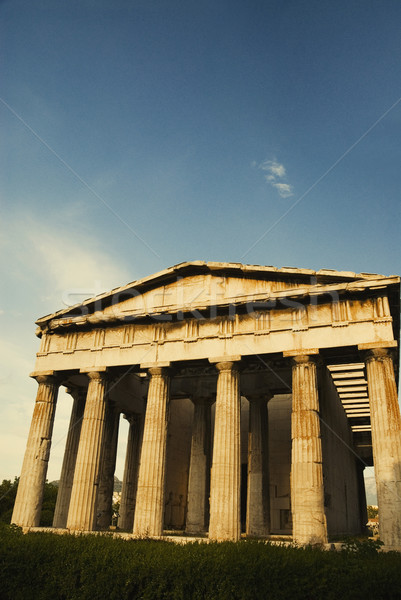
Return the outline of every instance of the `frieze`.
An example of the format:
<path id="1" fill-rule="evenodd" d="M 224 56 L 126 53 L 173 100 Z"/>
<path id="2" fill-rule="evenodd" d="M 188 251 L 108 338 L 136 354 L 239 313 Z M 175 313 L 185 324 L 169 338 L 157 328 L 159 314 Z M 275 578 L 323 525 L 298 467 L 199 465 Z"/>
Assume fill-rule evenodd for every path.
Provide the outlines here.
<path id="1" fill-rule="evenodd" d="M 105 330 L 103 329 L 95 329 L 94 332 L 94 336 L 93 347 L 90 349 L 93 351 L 98 351 L 103 349 L 105 340 Z"/>
<path id="2" fill-rule="evenodd" d="M 376 323 L 387 322 L 392 320 L 390 313 L 389 302 L 387 296 L 380 296 L 375 298 L 373 302 L 374 319 Z"/>

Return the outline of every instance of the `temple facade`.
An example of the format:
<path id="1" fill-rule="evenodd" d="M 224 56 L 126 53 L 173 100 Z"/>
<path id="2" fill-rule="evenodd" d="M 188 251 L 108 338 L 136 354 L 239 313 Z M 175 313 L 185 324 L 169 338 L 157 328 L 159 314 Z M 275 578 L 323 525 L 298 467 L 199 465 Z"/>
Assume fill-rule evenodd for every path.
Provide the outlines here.
<path id="1" fill-rule="evenodd" d="M 38 390 L 12 520 L 26 529 L 39 526 L 59 386 L 65 386 L 74 399 L 61 474 L 53 527 L 71 531 L 107 530 L 111 522 L 113 485 L 120 417 L 130 422 L 118 528 L 139 537 L 160 537 L 173 530 L 217 540 L 238 540 L 241 535 L 263 538 L 285 535 L 299 544 L 325 544 L 331 537 L 361 533 L 367 522 L 363 469 L 374 464 L 379 508 L 380 537 L 388 548 L 401 549 L 401 422 L 397 396 L 400 278 L 374 274 L 199 262 L 181 264 L 37 320 L 37 335 L 41 340 L 34 373 Z"/>

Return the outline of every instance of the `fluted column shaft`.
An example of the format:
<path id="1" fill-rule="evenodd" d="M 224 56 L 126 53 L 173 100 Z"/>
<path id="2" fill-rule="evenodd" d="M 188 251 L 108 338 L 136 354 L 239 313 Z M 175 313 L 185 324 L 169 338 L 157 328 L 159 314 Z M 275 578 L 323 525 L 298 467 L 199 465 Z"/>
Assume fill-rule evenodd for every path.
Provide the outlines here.
<path id="1" fill-rule="evenodd" d="M 58 392 L 58 384 L 56 378 L 52 376 L 36 376 L 39 385 L 24 458 L 11 522 L 23 527 L 39 526 L 42 506 L 44 487 L 47 472 Z"/>
<path id="2" fill-rule="evenodd" d="M 268 418 L 267 403 L 268 397 L 255 397 L 249 396 L 249 425 L 248 448 L 248 467 L 246 531 L 247 535 L 260 537 L 267 536 L 270 531 L 270 501 L 268 451 Z"/>
<path id="3" fill-rule="evenodd" d="M 235 362 L 217 362 L 216 367 L 219 372 L 217 385 L 214 442 L 211 477 L 211 492 L 209 538 L 216 540 L 238 540 L 240 536 L 240 398 L 239 373 Z"/>
<path id="4" fill-rule="evenodd" d="M 144 417 L 141 415 L 137 414 L 126 417 L 130 423 L 125 461 L 120 507 L 120 512 L 118 522 L 118 528 L 125 530 L 132 530 L 135 511 L 139 466 L 140 450 L 142 442 Z"/>
<path id="5" fill-rule="evenodd" d="M 135 515 L 133 532 L 136 536 L 161 536 L 163 529 L 164 497 L 165 472 L 169 395 L 169 376 L 166 368 L 159 367 L 149 368 L 150 379 L 144 429 L 138 482 Z"/>
<path id="6" fill-rule="evenodd" d="M 392 359 L 387 349 L 376 349 L 369 352 L 366 358 L 366 363 L 371 419 L 373 453 L 379 511 L 379 518 L 380 538 L 387 547 L 401 547 L 401 421 Z"/>
<path id="7" fill-rule="evenodd" d="M 67 522 L 67 528 L 71 530 L 91 531 L 95 529 L 96 523 L 96 506 L 100 479 L 101 461 L 105 430 L 106 392 L 106 378 L 105 373 L 97 372 L 88 372 L 89 383 L 81 431 L 72 490 Z"/>
<path id="8" fill-rule="evenodd" d="M 208 509 L 210 457 L 210 445 L 211 403 L 209 399 L 205 398 L 198 398 L 194 400 L 194 412 L 191 445 L 190 464 L 188 484 L 188 503 L 186 523 L 186 531 L 190 533 L 205 532 Z"/>
<path id="9" fill-rule="evenodd" d="M 360 459 L 356 459 L 357 482 L 358 490 L 359 511 L 360 519 L 360 531 L 365 534 L 368 520 L 367 507 L 365 486 L 364 479 L 364 469 L 365 467 L 363 463 Z"/>
<path id="10" fill-rule="evenodd" d="M 63 462 L 62 466 L 53 522 L 53 527 L 58 528 L 65 528 L 66 526 L 75 469 L 78 448 L 83 416 L 85 403 L 86 388 L 71 388 L 67 390 L 73 397 L 73 402 L 68 433 L 65 448 Z"/>
<path id="11" fill-rule="evenodd" d="M 106 405 L 105 422 L 105 435 L 104 439 L 101 469 L 101 473 L 96 511 L 97 515 L 97 520 L 96 529 L 107 529 L 111 525 L 112 517 L 113 494 L 114 484 L 114 475 L 116 462 L 120 412 L 116 410 L 114 403 L 109 400 Z"/>
<path id="12" fill-rule="evenodd" d="M 321 544 L 327 542 L 327 527 L 324 509 L 324 493 L 321 436 L 319 414 L 319 407 L 316 364 L 309 356 L 296 356 L 294 360 L 292 372 L 292 458 L 291 481 L 291 498 L 293 522 L 293 537 L 296 542 L 302 544 Z"/>

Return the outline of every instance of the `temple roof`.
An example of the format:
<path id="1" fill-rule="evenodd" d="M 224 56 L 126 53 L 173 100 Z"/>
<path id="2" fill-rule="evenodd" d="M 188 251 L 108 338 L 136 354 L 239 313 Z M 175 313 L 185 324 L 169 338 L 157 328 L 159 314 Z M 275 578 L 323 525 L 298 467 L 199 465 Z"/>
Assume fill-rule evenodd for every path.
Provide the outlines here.
<path id="1" fill-rule="evenodd" d="M 328 269 L 315 270 L 289 267 L 277 268 L 273 266 L 245 265 L 237 263 L 193 261 L 180 263 L 167 269 L 96 296 L 41 318 L 36 321 L 40 329 L 45 329 L 53 320 L 75 320 L 74 315 L 85 313 L 90 314 L 103 309 L 113 303 L 113 298 L 119 297 L 119 301 L 132 296 L 133 290 L 137 296 L 143 296 L 146 292 L 169 285 L 189 277 L 207 275 L 218 277 L 252 280 L 262 282 L 281 282 L 277 288 L 263 293 L 263 297 L 297 297 L 311 294 L 318 295 L 335 291 L 363 291 L 364 289 L 386 287 L 390 285 L 399 285 L 401 279 L 397 276 L 386 276 L 369 273 L 356 273 L 349 271 L 339 271 Z M 244 302 L 249 299 L 249 295 L 243 295 Z M 241 293 L 237 299 L 241 303 Z"/>

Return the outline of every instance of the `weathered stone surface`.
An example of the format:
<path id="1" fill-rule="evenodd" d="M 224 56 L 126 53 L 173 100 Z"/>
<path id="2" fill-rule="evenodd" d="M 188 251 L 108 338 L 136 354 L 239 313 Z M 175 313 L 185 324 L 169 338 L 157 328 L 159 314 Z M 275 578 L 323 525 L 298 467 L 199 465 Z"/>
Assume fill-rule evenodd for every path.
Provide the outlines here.
<path id="1" fill-rule="evenodd" d="M 324 543 L 328 536 L 360 531 L 364 510 L 361 468 L 354 464 L 372 464 L 371 419 L 382 534 L 388 548 L 401 547 L 400 506 L 391 498 L 400 497 L 400 421 L 394 372 L 387 349 L 393 348 L 397 361 L 400 278 L 326 270 L 318 271 L 198 261 L 179 265 L 38 320 L 38 333 L 42 338 L 36 364 L 36 376 L 49 376 L 53 371 L 66 386 L 86 387 L 87 373 L 91 373 L 80 437 L 77 426 L 69 432 L 54 524 L 64 528 L 68 506 L 67 526 L 74 531 L 108 528 L 117 435 L 116 421 L 111 422 L 105 410 L 113 403 L 122 414 L 136 414 L 145 421 L 143 435 L 130 429 L 119 525 L 141 536 L 160 536 L 165 527 L 204 532 L 210 511 L 209 537 L 214 540 L 239 539 L 241 519 L 248 535 L 292 534 L 299 543 Z M 38 524 L 58 387 L 52 379 L 40 382 L 13 519 L 26 527 Z M 196 402 L 198 398 L 215 398 L 210 418 L 214 441 L 213 464 L 209 478 L 209 408 Z M 267 416 L 264 404 L 253 403 L 269 389 L 272 393 Z M 320 355 L 323 364 L 317 394 L 316 369 L 312 357 Z M 115 383 L 106 395 L 106 370 Z M 71 420 L 80 419 L 74 404 Z M 365 366 L 360 357 L 370 352 Z M 292 372 L 289 358 L 296 362 Z"/>
<path id="2" fill-rule="evenodd" d="M 66 527 L 74 475 L 78 449 L 83 417 L 87 390 L 84 388 L 71 387 L 68 391 L 73 396 L 73 404 L 64 455 L 53 521 L 53 527 L 58 528 L 64 528 Z"/>
<path id="3" fill-rule="evenodd" d="M 101 471 L 101 461 L 105 432 L 106 396 L 106 373 L 93 371 L 88 373 L 89 383 L 79 444 L 67 523 L 67 528 L 71 530 L 93 531 L 96 526 L 96 509 Z"/>
<path id="4" fill-rule="evenodd" d="M 120 512 L 117 526 L 121 529 L 129 531 L 133 529 L 139 468 L 140 451 L 142 443 L 144 419 L 142 415 L 138 414 L 133 414 L 126 417 L 130 424 L 127 445 L 124 470 L 120 507 Z"/>
<path id="5" fill-rule="evenodd" d="M 102 530 L 108 529 L 111 524 L 112 516 L 112 502 L 114 482 L 114 477 L 117 449 L 120 413 L 116 408 L 113 402 L 107 401 L 106 405 L 104 442 L 102 452 L 100 481 L 99 485 L 96 512 L 97 515 L 96 528 Z"/>
<path id="6" fill-rule="evenodd" d="M 188 485 L 188 478 L 190 462 L 191 437 L 194 407 L 192 401 L 188 398 L 173 397 L 169 405 L 169 417 L 166 454 L 165 493 L 164 530 L 184 530 L 187 511 Z"/>
<path id="7" fill-rule="evenodd" d="M 293 400 L 292 417 L 292 458 L 291 481 L 291 497 L 293 524 L 293 537 L 296 542 L 302 544 L 323 544 L 327 542 L 327 527 L 324 509 L 324 494 L 322 452 L 319 416 L 319 405 L 317 385 L 316 363 L 308 356 L 301 355 L 294 358 L 293 373 L 293 384 L 292 396 Z"/>
<path id="8" fill-rule="evenodd" d="M 268 450 L 268 440 L 267 436 L 268 428 L 267 395 L 261 396 L 248 396 L 249 404 L 249 428 L 248 451 L 248 477 L 246 531 L 248 536 L 265 537 L 270 533 L 270 500 Z"/>
<path id="9" fill-rule="evenodd" d="M 359 535 L 367 522 L 367 517 L 362 523 L 361 514 L 363 498 L 358 489 L 359 482 L 356 466 L 357 457 L 355 450 L 352 431 L 349 426 L 349 421 L 342 405 L 338 400 L 338 394 L 329 371 L 322 367 L 319 374 L 319 409 L 322 446 L 325 511 L 328 536 L 340 536 Z M 363 494 L 365 494 L 364 483 L 362 478 Z M 365 502 L 364 500 L 366 514 L 366 499 Z"/>
<path id="10" fill-rule="evenodd" d="M 369 351 L 366 360 L 367 377 L 368 381 L 372 430 L 373 451 L 379 511 L 380 537 L 387 547 L 401 549 L 401 420 L 394 374 L 393 362 L 388 350 L 379 348 Z"/>
<path id="11" fill-rule="evenodd" d="M 42 504 L 44 487 L 48 465 L 58 390 L 58 383 L 55 377 L 47 375 L 36 376 L 39 385 L 23 464 L 11 522 L 23 527 L 32 527 L 39 526 Z"/>
<path id="12" fill-rule="evenodd" d="M 138 536 L 161 536 L 163 530 L 164 486 L 166 451 L 166 443 L 168 416 L 169 390 L 169 377 L 167 369 L 154 367 L 149 369 L 150 378 L 140 464 L 133 532 Z"/>
<path id="13" fill-rule="evenodd" d="M 209 482 L 211 439 L 210 440 L 211 430 L 211 403 L 209 398 L 198 398 L 194 400 L 194 411 L 191 447 L 188 492 L 188 505 L 186 523 L 186 531 L 189 533 L 197 533 L 206 531 L 207 521 L 209 490 Z"/>
<path id="14" fill-rule="evenodd" d="M 86 302 L 80 314 L 72 316 L 64 310 L 36 321 L 46 335 L 37 362 L 36 370 L 78 369 L 93 366 L 93 352 L 98 353 L 98 364 L 114 366 L 141 364 L 146 354 L 146 361 L 156 363 L 205 359 L 243 354 L 245 346 L 247 355 L 263 355 L 267 353 L 298 351 L 302 348 L 333 348 L 394 339 L 390 309 L 384 300 L 379 304 L 355 296 L 379 285 L 399 286 L 399 278 L 329 271 L 321 272 L 299 269 L 277 269 L 269 267 L 221 263 L 204 263 L 194 262 L 181 265 L 104 295 L 104 308 L 101 299 Z M 134 320 L 145 315 L 164 315 L 150 324 Z M 354 295 L 352 303 L 339 297 L 346 292 Z M 235 306 L 236 319 L 230 318 L 228 306 Z M 74 328 L 75 339 L 68 338 L 68 331 Z M 325 302 L 316 302 L 319 297 L 326 298 Z"/>
<path id="15" fill-rule="evenodd" d="M 240 407 L 239 372 L 236 364 L 231 362 L 220 362 L 215 365 L 219 372 L 217 385 L 214 439 L 211 480 L 211 490 L 209 538 L 215 540 L 238 540 L 240 536 Z"/>

